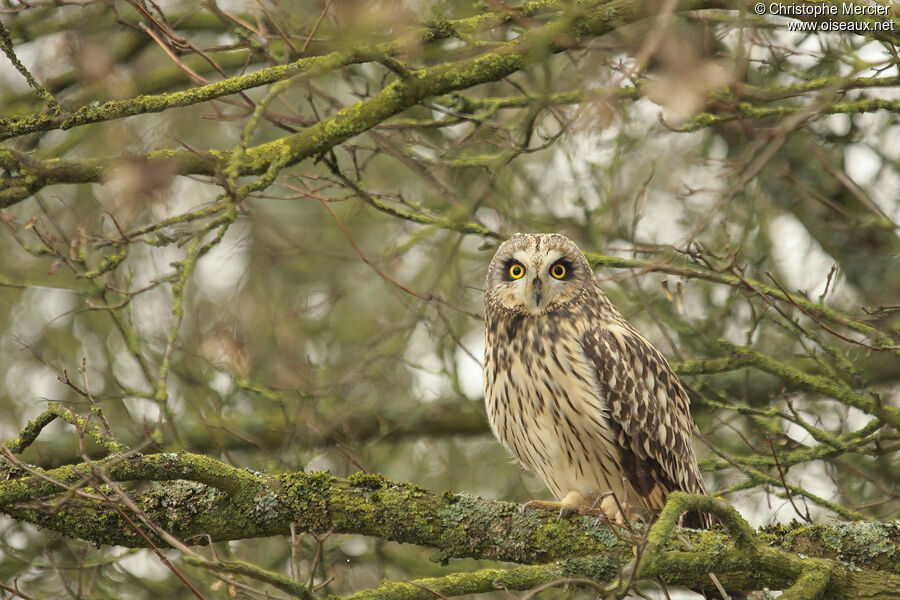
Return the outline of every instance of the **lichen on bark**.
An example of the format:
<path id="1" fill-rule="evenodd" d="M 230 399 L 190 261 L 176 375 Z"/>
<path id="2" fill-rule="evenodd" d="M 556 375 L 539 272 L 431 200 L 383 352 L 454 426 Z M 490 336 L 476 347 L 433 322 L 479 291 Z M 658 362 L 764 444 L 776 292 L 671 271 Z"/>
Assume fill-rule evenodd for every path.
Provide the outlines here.
<path id="1" fill-rule="evenodd" d="M 309 531 L 359 534 L 436 549 L 433 559 L 448 565 L 452 558 L 469 557 L 534 565 L 553 564 L 549 571 L 610 583 L 634 559 L 636 547 L 641 549 L 637 575 L 695 589 L 713 589 L 707 573 L 714 571 L 729 589 L 788 588 L 791 597 L 812 598 L 815 590 L 839 595 L 849 591 L 887 598 L 900 587 L 900 569 L 895 558 L 900 549 L 900 523 L 833 523 L 752 530 L 734 509 L 721 499 L 673 493 L 664 512 L 648 531 L 637 524 L 628 534 L 585 515 L 562 520 L 548 513 L 523 509 L 518 505 L 447 492 L 438 495 L 413 484 L 393 482 L 377 474 L 357 474 L 345 479 L 325 473 L 255 474 L 198 454 L 167 453 L 112 458 L 30 474 L 5 463 L 14 478 L 0 483 L 0 511 L 65 535 L 100 543 L 144 548 L 148 541 L 134 531 L 110 502 L 71 494 L 76 488 L 85 492 L 102 485 L 94 475 L 100 472 L 112 482 L 152 481 L 154 485 L 135 489 L 130 495 L 145 516 L 177 538 L 192 544 L 288 534 L 292 528 Z M 675 538 L 677 516 L 688 510 L 708 510 L 725 524 L 712 531 L 681 530 Z M 462 576 L 463 589 L 482 590 L 492 575 Z M 378 598 L 392 590 L 417 597 L 409 587 L 384 584 L 365 597 Z M 507 577 L 545 578 L 547 571 L 512 571 Z M 153 544 L 166 546 L 165 540 L 150 534 Z M 453 577 L 440 584 L 456 590 Z"/>

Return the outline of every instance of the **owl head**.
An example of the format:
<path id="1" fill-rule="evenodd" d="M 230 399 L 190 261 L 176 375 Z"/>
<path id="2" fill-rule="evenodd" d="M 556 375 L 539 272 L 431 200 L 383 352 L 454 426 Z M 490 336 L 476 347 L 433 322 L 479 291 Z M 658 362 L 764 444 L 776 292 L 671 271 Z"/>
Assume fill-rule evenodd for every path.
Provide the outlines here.
<path id="1" fill-rule="evenodd" d="M 584 255 L 574 242 L 561 234 L 530 234 L 516 233 L 498 248 L 489 266 L 486 283 L 486 303 L 501 307 L 516 313 L 539 315 L 555 310 L 580 297 L 593 281 L 593 274 Z"/>

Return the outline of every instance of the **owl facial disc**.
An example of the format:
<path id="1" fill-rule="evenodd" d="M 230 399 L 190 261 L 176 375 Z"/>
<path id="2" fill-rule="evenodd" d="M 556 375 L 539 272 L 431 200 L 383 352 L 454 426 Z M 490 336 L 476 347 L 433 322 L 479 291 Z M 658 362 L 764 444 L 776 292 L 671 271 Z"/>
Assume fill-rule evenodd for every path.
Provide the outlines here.
<path id="1" fill-rule="evenodd" d="M 553 310 L 577 298 L 583 291 L 586 284 L 593 276 L 584 256 L 574 243 L 561 235 L 553 234 L 533 235 L 515 234 L 498 248 L 489 268 L 487 283 L 488 292 L 500 306 L 512 312 L 537 316 Z"/>

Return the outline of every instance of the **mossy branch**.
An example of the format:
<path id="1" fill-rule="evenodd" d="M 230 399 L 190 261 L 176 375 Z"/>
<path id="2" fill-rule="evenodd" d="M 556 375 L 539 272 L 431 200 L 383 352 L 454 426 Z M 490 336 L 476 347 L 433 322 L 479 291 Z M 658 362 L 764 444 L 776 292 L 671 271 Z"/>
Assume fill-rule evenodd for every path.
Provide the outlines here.
<path id="1" fill-rule="evenodd" d="M 826 377 L 813 375 L 774 359 L 749 347 L 734 345 L 726 340 L 720 340 L 720 344 L 731 352 L 728 362 L 742 366 L 752 366 L 777 377 L 783 381 L 792 383 L 803 389 L 836 399 L 847 405 L 851 406 L 877 417 L 883 422 L 900 429 L 900 410 L 883 405 L 876 397 L 854 391 Z"/>
<path id="2" fill-rule="evenodd" d="M 626 23 L 638 21 L 654 14 L 653 8 L 635 0 L 615 0 L 594 9 L 593 4 L 577 6 L 561 16 L 489 51 L 474 57 L 417 69 L 404 78 L 397 78 L 372 97 L 344 107 L 331 117 L 292 135 L 248 148 L 243 152 L 238 171 L 239 175 L 264 174 L 273 163 L 288 166 L 321 154 L 350 138 L 370 129 L 425 99 L 501 79 L 527 66 L 545 60 L 547 53 L 560 53 L 585 39 L 607 33 Z M 11 174 L 0 178 L 0 209 L 21 201 L 48 185 L 67 183 L 94 183 L 103 181 L 111 169 L 127 160 L 175 174 L 215 175 L 218 167 L 229 163 L 231 151 L 216 150 L 205 152 L 162 150 L 135 157 L 76 160 L 40 160 L 0 146 L 0 167 Z M 132 100 L 141 106 L 125 112 L 136 114 L 167 109 L 175 96 L 163 95 L 155 98 L 143 97 Z M 681 0 L 678 10 L 691 10 L 721 5 L 715 1 Z M 346 52 L 330 58 L 329 70 L 358 58 L 358 52 Z M 243 77 L 268 77 L 266 84 L 296 74 L 283 65 L 277 75 L 254 74 Z M 242 86 L 243 78 L 231 78 L 212 86 Z M 196 88 L 182 93 L 189 95 L 213 93 Z M 126 105 L 117 104 L 106 111 L 124 110 Z"/>
<path id="3" fill-rule="evenodd" d="M 567 577 L 580 576 L 589 571 L 596 576 L 597 569 L 577 569 L 585 566 L 589 563 L 593 565 L 594 561 L 564 561 L 566 562 L 503 569 L 491 568 L 472 572 L 454 573 L 446 576 L 426 578 L 410 581 L 384 581 L 378 587 L 362 591 L 345 598 L 345 600 L 432 600 L 436 597 L 453 597 L 470 594 L 484 593 L 499 590 L 529 590 Z"/>
<path id="4" fill-rule="evenodd" d="M 143 515 L 171 534 L 190 543 L 288 534 L 293 523 L 297 530 L 361 534 L 438 549 L 433 559 L 444 562 L 456 557 L 472 557 L 533 564 L 591 556 L 595 558 L 561 567 L 563 574 L 584 576 L 593 570 L 595 577 L 608 582 L 632 557 L 631 544 L 592 517 L 577 517 L 557 522 L 555 515 L 537 511 L 522 511 L 518 505 L 449 493 L 437 495 L 410 484 L 392 482 L 379 475 L 360 473 L 344 479 L 324 473 L 255 474 L 203 456 L 184 453 L 121 457 L 60 468 L 0 482 L 0 511 L 66 535 L 96 542 L 137 547 L 147 546 L 147 539 L 134 532 L 116 509 L 91 494 L 81 496 L 66 494 L 74 483 L 89 493 L 93 473 L 101 472 L 113 482 L 154 481 L 156 486 L 132 493 Z M 648 535 L 654 551 L 643 575 L 665 575 L 669 583 L 709 589 L 705 573 L 715 570 L 729 587 L 794 585 L 812 568 L 828 568 L 831 589 L 859 587 L 873 569 L 883 569 L 882 581 L 900 581 L 900 567 L 893 558 L 900 552 L 900 523 L 872 523 L 795 526 L 756 533 L 721 499 L 674 493 L 667 508 Z M 711 511 L 725 524 L 728 536 L 718 532 L 681 532 L 692 548 L 684 553 L 672 536 L 680 512 L 693 509 Z M 463 580 L 467 590 L 484 589 L 494 575 L 486 572 L 479 578 Z M 521 570 L 515 577 L 533 582 L 544 577 L 539 570 Z M 834 559 L 851 562 L 863 571 L 849 570 Z M 814 560 L 790 553 L 798 547 Z M 151 534 L 152 543 L 166 544 Z M 67 501 L 52 504 L 62 495 Z"/>
<path id="5" fill-rule="evenodd" d="M 685 124 L 674 130 L 681 132 L 692 132 L 708 127 L 737 120 L 750 119 L 759 120 L 769 118 L 779 118 L 806 113 L 811 114 L 845 114 L 849 115 L 880 111 L 883 110 L 895 113 L 900 113 L 900 101 L 880 98 L 867 98 L 859 100 L 833 103 L 822 106 L 815 104 L 808 106 L 800 104 L 784 106 L 757 106 L 747 102 L 743 102 L 733 106 L 731 111 L 714 113 L 704 112 L 697 115 Z"/>
<path id="6" fill-rule="evenodd" d="M 58 115 L 61 110 L 59 104 L 52 94 L 37 82 L 33 76 L 21 62 L 18 58 L 14 51 L 12 39 L 10 33 L 2 22 L 0 22 L 0 47 L 13 65 L 25 78 L 31 88 L 33 88 L 49 110 L 52 115 Z"/>
<path id="7" fill-rule="evenodd" d="M 592 529 L 593 519 L 578 519 L 557 523 L 547 514 L 530 511 L 523 513 L 516 504 L 484 501 L 467 495 L 435 495 L 415 486 L 391 482 L 377 475 L 358 474 L 345 479 L 323 473 L 305 474 L 257 475 L 201 455 L 169 453 L 103 460 L 44 471 L 40 476 L 21 477 L 0 483 L 0 510 L 70 535 L 99 542 L 129 546 L 146 546 L 142 538 L 129 530 L 111 507 L 77 498 L 49 513 L 33 509 L 32 501 L 56 496 L 89 479 L 93 468 L 102 469 L 111 480 L 169 482 L 137 495 L 136 500 L 149 517 L 182 540 L 203 534 L 219 540 L 286 534 L 292 522 L 301 530 L 357 533 L 442 549 L 440 560 L 461 556 L 472 556 L 519 562 L 544 562 L 556 558 L 594 553 L 615 546 L 616 538 L 605 528 Z"/>
<path id="8" fill-rule="evenodd" d="M 649 545 L 657 551 L 668 543 L 674 531 L 681 516 L 688 512 L 695 511 L 705 512 L 713 515 L 721 521 L 735 542 L 737 548 L 755 554 L 759 552 L 759 545 L 753 530 L 734 508 L 723 500 L 711 496 L 690 494 L 679 492 L 674 492 L 669 495 L 665 507 L 651 529 L 647 536 Z M 653 554 L 649 551 L 647 555 Z"/>
<path id="9" fill-rule="evenodd" d="M 606 266 L 616 268 L 628 268 L 705 280 L 728 285 L 735 288 L 744 289 L 795 305 L 800 308 L 807 314 L 826 323 L 845 327 L 872 340 L 875 347 L 900 357 L 900 350 L 896 341 L 883 332 L 867 324 L 849 317 L 821 303 L 814 302 L 801 295 L 787 293 L 782 289 L 730 273 L 709 269 L 694 265 L 674 265 L 658 260 L 650 260 L 613 256 L 590 252 L 585 252 L 586 257 L 593 266 Z M 684 373 L 689 374 L 727 370 L 729 358 L 717 359 L 722 362 L 708 362 L 691 365 L 687 363 L 683 364 Z"/>
<path id="10" fill-rule="evenodd" d="M 873 456 L 888 454 L 897 450 L 894 445 L 885 444 L 879 431 L 884 425 L 879 419 L 872 419 L 864 427 L 835 436 L 828 436 L 828 440 L 811 447 L 804 447 L 780 451 L 775 455 L 753 454 L 738 456 L 731 455 L 727 460 L 719 460 L 712 456 L 700 461 L 701 470 L 727 468 L 735 464 L 758 468 L 789 468 L 795 465 L 808 463 L 815 460 L 833 458 L 845 453 L 853 452 Z M 711 405 L 734 411 L 738 413 L 756 416 L 762 415 L 772 418 L 786 418 L 779 410 L 772 408 L 762 410 L 743 405 L 729 405 L 715 403 Z M 826 432 L 820 429 L 814 432 L 808 429 L 813 437 L 822 437 Z"/>
<path id="11" fill-rule="evenodd" d="M 15 117 L 0 118 L 0 140 L 7 139 L 36 132 L 63 129 L 188 106 L 236 94 L 240 92 L 286 80 L 299 75 L 313 77 L 351 65 L 369 62 L 394 61 L 393 56 L 414 47 L 453 37 L 464 36 L 498 27 L 515 18 L 530 17 L 560 9 L 564 4 L 559 0 L 541 0 L 526 3 L 514 11 L 495 11 L 458 19 L 442 19 L 416 27 L 411 27 L 395 40 L 373 45 L 353 44 L 347 49 L 316 56 L 300 58 L 289 64 L 272 66 L 247 74 L 177 92 L 137 96 L 133 98 L 83 106 L 75 111 L 62 113 L 53 99 L 55 110 L 52 115 L 34 114 Z M 0 44 L 13 61 L 12 42 L 5 29 L 0 29 Z M 21 65 L 16 64 L 32 85 L 47 94 Z M 235 66 L 245 66 L 248 60 L 242 53 L 230 53 L 236 55 Z"/>
<path id="12" fill-rule="evenodd" d="M 359 444 L 367 440 L 394 441 L 427 437 L 433 439 L 455 436 L 488 436 L 491 432 L 482 409 L 475 403 L 454 398 L 434 402 L 411 413 L 407 410 L 388 410 L 377 416 L 328 411 L 323 413 L 299 415 L 295 421 L 287 421 L 281 416 L 261 416 L 239 419 L 212 418 L 202 423 L 179 423 L 177 441 L 168 429 L 159 430 L 162 438 L 144 452 L 160 452 L 173 449 L 176 444 L 200 452 L 215 453 L 222 450 L 278 449 L 288 441 L 296 448 L 318 448 L 335 444 Z M 27 447 L 35 446 L 35 455 L 41 457 L 41 464 L 47 468 L 82 461 L 77 439 L 61 436 L 52 439 L 35 441 L 38 431 L 27 429 L 7 444 L 17 444 L 14 453 L 19 454 Z M 29 423 L 29 428 L 45 426 L 57 416 L 46 411 Z M 121 438 L 123 443 L 136 446 L 148 441 L 124 432 Z M 95 459 L 118 451 L 101 446 L 102 456 L 91 450 L 89 456 Z M 238 380 L 236 384 L 244 389 L 259 391 L 246 380 Z M 280 402 L 282 394 L 273 390 L 265 390 L 274 394 L 272 402 Z"/>
<path id="13" fill-rule="evenodd" d="M 470 31 L 478 27 L 492 27 L 500 24 L 512 17 L 492 14 L 493 18 L 481 16 L 455 20 L 409 30 L 400 39 L 368 48 L 359 46 L 318 56 L 304 57 L 288 64 L 268 67 L 249 74 L 227 78 L 220 81 L 178 92 L 139 96 L 123 100 L 110 101 L 99 105 L 91 104 L 71 112 L 60 113 L 59 106 L 53 115 L 34 114 L 0 119 L 0 140 L 35 132 L 69 128 L 197 104 L 239 93 L 243 91 L 289 79 L 298 75 L 312 77 L 351 65 L 372 61 L 400 52 L 408 47 L 445 39 L 457 32 Z M 235 67 L 247 64 L 247 57 L 237 53 L 238 58 Z"/>
<path id="14" fill-rule="evenodd" d="M 408 48 L 438 40 L 493 28 L 514 18 L 542 14 L 558 15 L 550 21 L 475 57 L 416 69 L 403 67 L 402 75 L 372 97 L 345 107 L 332 116 L 294 134 L 246 149 L 237 168 L 240 175 L 271 175 L 279 169 L 319 155 L 350 138 L 376 126 L 425 99 L 497 80 L 545 59 L 548 53 L 562 52 L 586 40 L 655 15 L 655 6 L 634 0 L 614 0 L 607 2 L 563 2 L 556 0 L 530 1 L 514 11 L 491 13 L 451 21 L 444 20 L 409 30 L 392 41 L 314 56 L 183 91 L 144 96 L 83 107 L 73 112 L 54 115 L 36 114 L 0 120 L 0 139 L 54 129 L 63 129 L 196 104 L 283 81 L 299 74 L 313 76 L 363 62 L 386 62 L 396 66 L 393 56 Z M 0 147 L 0 167 L 9 173 L 0 179 L 0 209 L 22 201 L 46 186 L 57 184 L 95 183 L 104 181 L 111 169 L 125 162 L 136 162 L 174 174 L 213 175 L 220 166 L 229 163 L 233 154 L 225 149 L 196 152 L 189 150 L 162 150 L 138 156 L 75 160 L 39 159 Z M 696 127 L 708 126 L 710 119 L 759 118 L 797 110 L 793 108 L 757 107 L 739 104 L 736 114 L 697 116 Z M 855 112 L 884 109 L 898 110 L 896 102 L 878 99 L 832 105 L 833 112 Z M 680 0 L 676 11 L 730 8 L 729 4 L 716 0 Z M 872 19 L 853 17 L 860 22 Z"/>
<path id="15" fill-rule="evenodd" d="M 263 569 L 255 565 L 242 561 L 209 561 L 193 556 L 185 555 L 180 559 L 185 563 L 211 571 L 226 574 L 243 575 L 271 585 L 288 593 L 301 600 L 314 600 L 315 596 L 303 585 L 291 579 L 277 573 Z"/>
<path id="16" fill-rule="evenodd" d="M 63 405 L 57 402 L 49 402 L 47 408 L 40 414 L 29 422 L 22 431 L 19 437 L 3 444 L 9 451 L 15 454 L 20 454 L 34 442 L 44 428 L 55 420 L 60 419 L 74 426 L 82 435 L 98 444 L 110 453 L 119 453 L 125 449 L 100 426 L 91 422 L 90 418 L 81 417 Z"/>
<path id="17" fill-rule="evenodd" d="M 738 589 L 739 583 L 727 576 L 736 564 L 725 558 L 709 562 L 702 551 L 680 552 L 662 552 L 664 548 L 669 544 L 679 518 L 689 511 L 704 511 L 715 515 L 722 523 L 734 541 L 736 550 L 741 554 L 740 571 L 751 572 L 758 570 L 772 573 L 775 578 L 783 578 L 792 582 L 785 586 L 782 597 L 794 600 L 814 600 L 828 597 L 900 597 L 900 577 L 889 573 L 884 574 L 888 585 L 870 596 L 872 580 L 868 577 L 855 579 L 854 573 L 845 562 L 831 558 L 821 558 L 798 555 L 764 545 L 762 537 L 757 534 L 732 506 L 719 499 L 708 496 L 672 492 L 660 516 L 647 535 L 647 543 L 637 567 L 639 576 L 667 578 L 670 573 L 690 570 L 690 564 L 696 567 L 698 559 L 711 567 L 710 572 L 726 574 L 725 580 L 730 582 L 729 589 Z"/>

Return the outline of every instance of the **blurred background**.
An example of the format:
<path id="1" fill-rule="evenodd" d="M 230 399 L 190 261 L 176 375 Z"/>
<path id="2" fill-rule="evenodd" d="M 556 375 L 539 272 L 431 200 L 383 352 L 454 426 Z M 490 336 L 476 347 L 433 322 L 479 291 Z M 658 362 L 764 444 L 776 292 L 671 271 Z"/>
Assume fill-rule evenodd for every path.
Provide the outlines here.
<path id="1" fill-rule="evenodd" d="M 567 2 L 515 5 L 463 1 L 32 2 L 0 0 L 0 17 L 21 63 L 67 112 L 148 94 L 167 94 L 298 60 L 372 49 L 377 58 L 343 57 L 274 91 L 272 84 L 147 114 L 9 136 L 1 145 L 0 186 L 9 192 L 23 172 L 14 157 L 108 162 L 101 180 L 42 186 L 23 197 L 5 193 L 0 214 L 0 438 L 10 440 L 53 399 L 84 415 L 98 405 L 121 443 L 146 451 L 185 449 L 258 471 L 378 472 L 393 480 L 518 502 L 550 496 L 538 480 L 515 464 L 489 432 L 482 405 L 483 285 L 486 267 L 498 243 L 513 231 L 563 232 L 588 252 L 602 286 L 626 317 L 669 358 L 690 390 L 706 486 L 729 499 L 754 526 L 798 520 L 896 519 L 900 513 L 898 430 L 877 415 L 900 405 L 900 239 L 900 127 L 896 38 L 790 32 L 788 18 L 714 9 L 681 12 L 670 2 L 649 18 L 620 17 L 605 35 L 576 35 L 505 78 L 426 99 L 309 159 L 284 167 L 273 181 L 241 195 L 235 186 L 259 182 L 259 175 L 202 174 L 144 160 L 153 150 L 230 151 L 288 137 L 356 102 L 368 101 L 405 72 L 487 55 L 554 20 L 572 19 Z M 188 590 L 150 551 L 92 546 L 3 516 L 0 520 L 0 579 L 37 597 L 191 597 Z M 347 594 L 387 579 L 408 579 L 450 572 L 428 560 L 431 550 L 362 537 L 304 535 L 293 562 L 288 538 L 257 539 L 216 544 L 220 554 L 311 582 L 319 594 Z M 57 420 L 20 457 L 44 469 L 104 455 L 91 441 L 81 450 L 74 428 Z M 10 60 L 0 60 L 0 114 L 6 126 L 23 116 L 50 113 Z M 737 345 L 753 359 L 729 364 Z M 452 570 L 473 569 L 477 561 L 454 560 Z M 207 572 L 189 571 L 196 582 L 215 582 Z M 783 300 L 785 290 L 808 304 Z M 576 10 L 603 10 L 602 1 Z"/>

